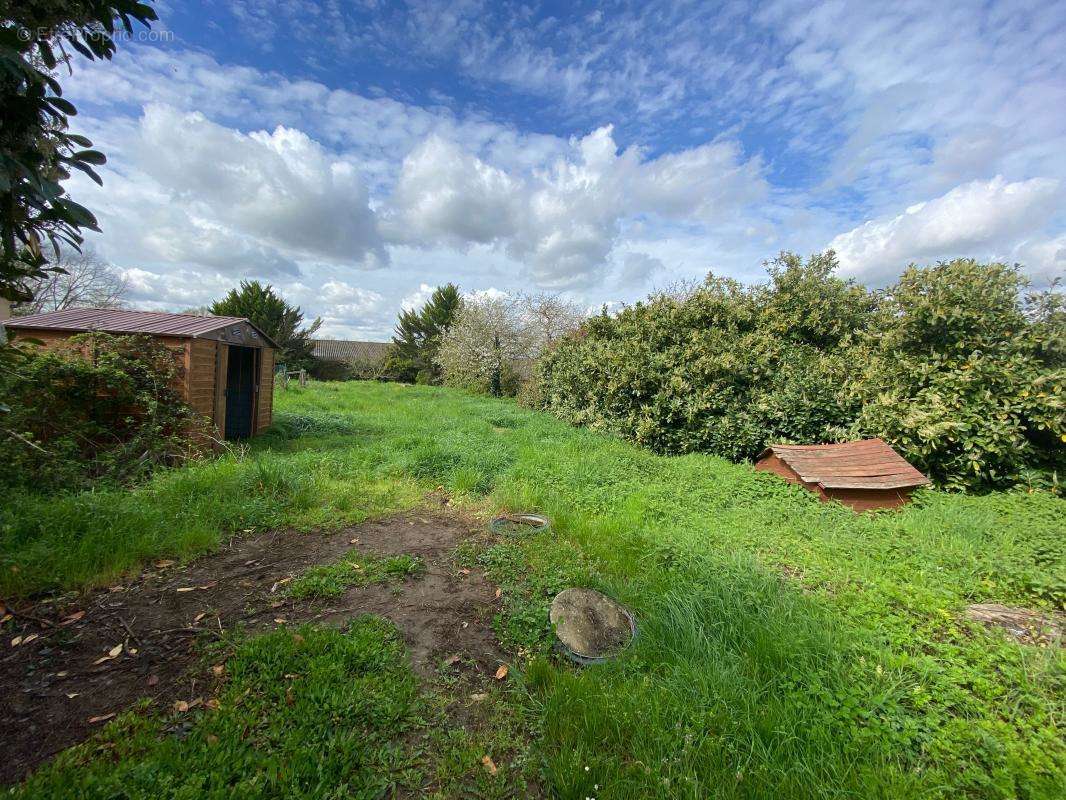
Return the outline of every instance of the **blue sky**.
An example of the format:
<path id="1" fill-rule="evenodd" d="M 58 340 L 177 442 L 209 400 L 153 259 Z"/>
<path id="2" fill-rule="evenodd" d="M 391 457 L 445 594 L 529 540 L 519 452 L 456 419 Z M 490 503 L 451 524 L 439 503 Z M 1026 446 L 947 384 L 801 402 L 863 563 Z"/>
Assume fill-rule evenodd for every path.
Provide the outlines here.
<path id="1" fill-rule="evenodd" d="M 97 212 L 105 232 L 92 245 L 127 274 L 136 306 L 175 310 L 208 302 L 242 277 L 268 279 L 339 337 L 386 339 L 400 305 L 417 304 L 436 284 L 451 280 L 467 291 L 558 291 L 590 307 L 631 302 L 652 290 L 713 272 L 760 281 L 763 261 L 782 250 L 839 252 L 842 273 L 876 286 L 890 282 L 907 264 L 963 255 L 1020 262 L 1040 285 L 1066 270 L 1066 5 L 1036 3 L 586 3 L 361 3 L 236 0 L 160 4 L 155 36 L 124 41 L 113 64 L 77 64 L 67 92 L 81 108 L 77 126 L 109 154 L 103 190 L 75 180 L 73 194 Z"/>

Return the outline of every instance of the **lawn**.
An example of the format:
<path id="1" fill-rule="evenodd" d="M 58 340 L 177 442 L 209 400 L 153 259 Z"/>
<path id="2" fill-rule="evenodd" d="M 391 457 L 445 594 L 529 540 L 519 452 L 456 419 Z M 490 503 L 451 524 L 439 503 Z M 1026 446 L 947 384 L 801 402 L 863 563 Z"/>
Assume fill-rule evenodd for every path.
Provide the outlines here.
<path id="1" fill-rule="evenodd" d="M 529 723 L 515 747 L 547 793 L 567 798 L 762 797 L 1061 797 L 1066 780 L 1066 749 L 1058 725 L 1066 704 L 1063 649 L 1024 645 L 964 620 L 966 604 L 991 601 L 1048 611 L 1062 604 L 1066 589 L 1066 502 L 1046 493 L 1010 492 L 976 497 L 924 491 L 903 511 L 859 516 L 745 466 L 707 456 L 659 457 L 624 442 L 495 400 L 438 388 L 366 383 L 311 384 L 278 392 L 276 426 L 244 452 L 158 475 L 142 488 L 50 498 L 8 497 L 0 514 L 0 593 L 9 598 L 106 582 L 153 557 L 189 557 L 212 549 L 223 537 L 285 526 L 307 529 L 344 525 L 417 505 L 438 488 L 464 513 L 487 515 L 500 509 L 541 511 L 554 520 L 550 531 L 465 548 L 458 556 L 502 587 L 499 640 L 516 655 L 510 690 L 499 699 L 502 716 Z M 62 756 L 17 795 L 60 796 L 76 784 L 85 796 L 111 796 L 123 786 L 132 796 L 200 796 L 240 784 L 243 796 L 375 796 L 419 768 L 408 752 L 427 717 L 389 631 L 363 622 L 348 632 L 306 631 L 314 653 L 288 653 L 289 642 L 262 637 L 238 645 L 238 665 L 260 648 L 288 675 L 285 658 L 306 659 L 324 687 L 304 683 L 297 712 L 280 702 L 233 710 L 230 722 L 205 715 L 189 735 L 175 740 L 152 715 L 117 720 L 104 736 L 121 740 L 117 749 L 91 745 Z M 554 592 L 576 583 L 605 590 L 635 610 L 641 630 L 634 646 L 612 663 L 579 670 L 552 656 L 546 608 Z M 349 674 L 372 683 L 379 667 L 388 689 L 364 701 L 324 689 Z M 294 767 L 278 777 L 259 748 L 236 742 L 251 726 Z M 268 695 L 276 676 L 266 667 L 246 668 L 231 690 Z M 203 755 L 207 736 L 218 737 L 233 757 Z M 455 763 L 480 756 L 461 740 L 452 749 Z M 315 591 L 332 591 L 334 573 L 314 575 Z M 264 782 L 240 783 L 241 763 Z"/>

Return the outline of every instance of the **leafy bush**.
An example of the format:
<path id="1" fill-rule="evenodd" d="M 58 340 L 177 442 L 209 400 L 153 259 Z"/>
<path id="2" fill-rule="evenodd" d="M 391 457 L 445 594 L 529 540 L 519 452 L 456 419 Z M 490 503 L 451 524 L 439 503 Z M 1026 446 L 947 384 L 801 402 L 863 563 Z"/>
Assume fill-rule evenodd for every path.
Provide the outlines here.
<path id="1" fill-rule="evenodd" d="M 661 294 L 611 317 L 603 314 L 588 321 L 577 335 L 561 341 L 537 366 L 544 407 L 571 421 L 615 431 L 657 451 L 671 453 L 710 451 L 736 460 L 755 456 L 770 440 L 829 440 L 840 437 L 853 417 L 842 390 L 847 364 L 838 354 L 850 336 L 868 318 L 873 304 L 863 289 L 831 276 L 836 263 L 831 255 L 813 257 L 805 265 L 795 256 L 784 254 L 769 265 L 771 281 L 768 286 L 744 287 L 735 281 L 710 277 L 701 289 L 684 298 Z"/>
<path id="2" fill-rule="evenodd" d="M 1066 328 L 1061 295 L 1050 293 L 1021 297 L 1026 284 L 1017 267 L 986 265 L 963 259 L 925 269 L 909 268 L 884 299 L 877 319 L 867 332 L 855 359 L 861 370 L 853 379 L 853 391 L 862 403 L 854 431 L 881 435 L 905 452 L 910 460 L 940 483 L 949 487 L 992 486 L 1023 481 L 1028 469 L 1061 471 L 1066 464 L 1066 369 Z"/>
<path id="3" fill-rule="evenodd" d="M 882 436 L 943 486 L 978 488 L 1008 485 L 1062 470 L 1066 428 L 1063 403 L 1066 318 L 1061 296 L 1051 291 L 1022 298 L 1025 282 L 1016 268 L 963 260 L 905 272 L 897 286 L 879 294 L 835 277 L 836 257 L 830 252 L 803 261 L 787 252 L 768 264 L 769 283 L 752 287 L 710 276 L 702 287 L 682 297 L 660 294 L 612 316 L 599 314 L 547 353 L 537 365 L 537 386 L 526 393 L 528 400 L 574 423 L 611 430 L 662 453 L 711 452 L 736 460 L 751 459 L 772 442 L 830 442 L 861 436 Z"/>
<path id="4" fill-rule="evenodd" d="M 29 350 L 0 376 L 0 394 L 8 411 L 0 415 L 0 459 L 5 464 L 0 474 L 0 485 L 19 486 L 44 491 L 87 488 L 98 483 L 127 483 L 144 477 L 158 466 L 180 461 L 196 453 L 195 433 L 202 423 L 182 400 L 175 385 L 182 372 L 174 352 L 157 339 L 145 336 L 114 336 L 92 333 L 77 335 L 53 350 Z"/>

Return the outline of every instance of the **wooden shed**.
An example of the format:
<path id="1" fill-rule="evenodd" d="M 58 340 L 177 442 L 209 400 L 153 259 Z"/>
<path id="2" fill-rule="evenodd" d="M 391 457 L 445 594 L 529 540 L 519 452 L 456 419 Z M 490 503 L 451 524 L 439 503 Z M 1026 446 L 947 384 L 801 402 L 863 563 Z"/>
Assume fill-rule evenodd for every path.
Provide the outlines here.
<path id="1" fill-rule="evenodd" d="M 858 511 L 897 507 L 907 502 L 913 489 L 929 483 L 929 479 L 904 459 L 888 444 L 877 438 L 837 444 L 813 445 L 773 445 L 762 451 L 755 465 L 756 469 L 775 473 L 816 493 L 824 500 L 836 500 Z"/>
<path id="2" fill-rule="evenodd" d="M 193 315 L 107 309 L 70 309 L 10 319 L 3 324 L 11 338 L 32 338 L 53 346 L 78 333 L 96 331 L 114 334 L 139 334 L 157 337 L 174 349 L 183 366 L 180 392 L 192 408 L 210 419 L 222 437 L 229 440 L 247 438 L 268 427 L 272 421 L 273 375 L 276 344 L 246 318 Z"/>

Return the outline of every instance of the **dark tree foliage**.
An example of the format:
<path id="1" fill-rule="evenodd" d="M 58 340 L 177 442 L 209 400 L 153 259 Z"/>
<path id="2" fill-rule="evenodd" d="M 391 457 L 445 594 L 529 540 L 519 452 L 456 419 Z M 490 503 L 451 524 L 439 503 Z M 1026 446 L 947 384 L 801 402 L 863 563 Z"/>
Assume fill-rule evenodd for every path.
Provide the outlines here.
<path id="1" fill-rule="evenodd" d="M 299 306 L 291 306 L 269 285 L 264 286 L 257 281 L 242 281 L 239 288 L 231 290 L 228 295 L 210 306 L 210 313 L 215 315 L 245 317 L 271 338 L 278 346 L 277 363 L 287 365 L 289 369 L 309 368 L 314 363 L 312 338 L 322 323 L 317 317 L 308 327 L 301 329 L 304 316 Z"/>
<path id="2" fill-rule="evenodd" d="M 116 31 L 132 32 L 135 21 L 146 26 L 158 18 L 150 5 L 132 0 L 0 0 L 0 254 L 0 297 L 16 301 L 32 300 L 32 285 L 61 268 L 49 263 L 49 251 L 58 259 L 60 245 L 79 250 L 83 229 L 98 230 L 96 219 L 86 208 L 68 198 L 61 184 L 77 168 L 98 183 L 102 181 L 93 168 L 105 163 L 105 158 L 86 137 L 68 132 L 69 118 L 78 112 L 63 96 L 57 76 L 62 68 L 69 70 L 72 50 L 91 60 L 113 58 Z"/>
<path id="3" fill-rule="evenodd" d="M 456 285 L 450 283 L 437 288 L 421 310 L 402 310 L 395 330 L 392 345 L 386 359 L 384 373 L 391 379 L 405 382 L 438 383 L 440 379 L 440 372 L 435 360 L 442 336 L 451 325 L 461 304 L 459 289 Z"/>

